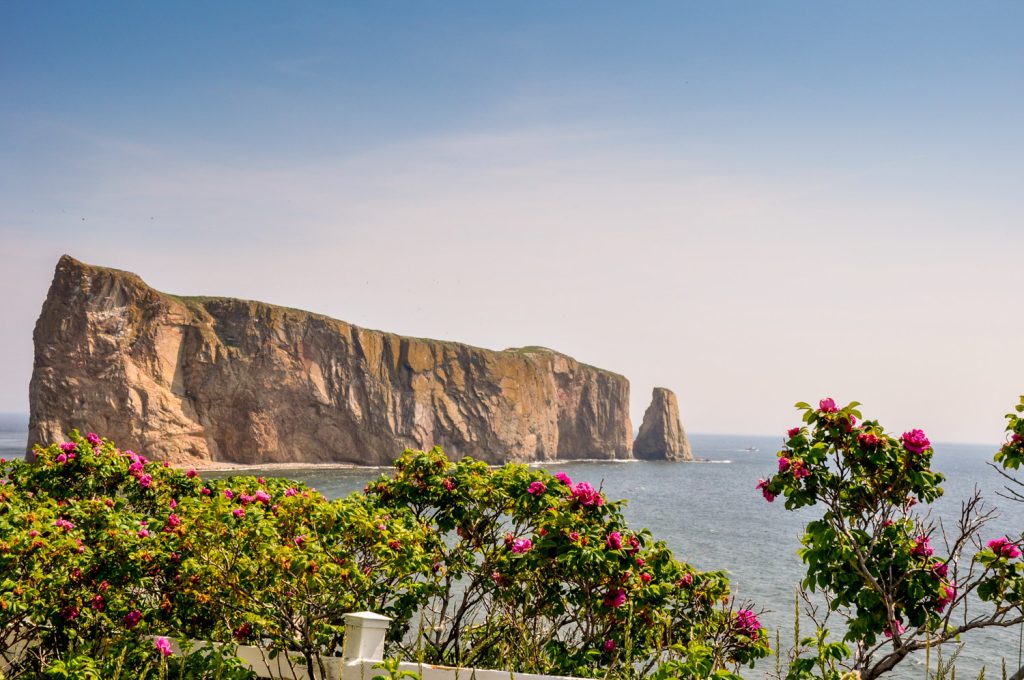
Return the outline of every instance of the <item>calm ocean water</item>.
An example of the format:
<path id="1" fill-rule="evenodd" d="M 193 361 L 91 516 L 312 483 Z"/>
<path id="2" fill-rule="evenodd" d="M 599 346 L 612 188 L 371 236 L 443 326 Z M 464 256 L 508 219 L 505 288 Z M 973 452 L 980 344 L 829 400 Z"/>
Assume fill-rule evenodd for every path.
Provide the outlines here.
<path id="1" fill-rule="evenodd" d="M 575 480 L 601 484 L 608 497 L 630 499 L 625 512 L 632 526 L 649 528 L 656 538 L 664 539 L 678 557 L 704 569 L 726 569 L 735 594 L 769 610 L 761 619 L 767 627 L 781 631 L 784 650 L 792 641 L 794 590 L 803 573 L 796 552 L 804 523 L 816 516 L 814 508 L 787 513 L 780 502 L 767 504 L 753 486 L 775 469 L 775 451 L 782 445 L 782 437 L 715 435 L 692 435 L 695 456 L 709 462 L 686 464 L 643 462 L 615 463 L 569 463 L 552 466 L 552 470 L 564 470 Z M 945 496 L 932 507 L 932 516 L 950 522 L 959 514 L 960 502 L 977 487 L 1001 513 L 984 532 L 985 538 L 1018 534 L 1024 526 L 1024 505 L 1012 503 L 995 495 L 1003 488 L 1002 478 L 987 465 L 998 444 L 988 446 L 936 444 L 935 467 L 946 475 Z M 987 677 L 998 677 L 1000 660 L 1005 657 L 1009 667 L 1017 661 L 1019 629 L 969 634 L 958 662 L 959 678 L 975 677 L 983 664 L 987 664 Z M 304 481 L 331 497 L 339 497 L 358 490 L 382 473 L 381 469 L 274 470 L 274 473 Z M 27 416 L 0 415 L 0 456 L 22 455 L 27 435 Z M 889 678 L 922 677 L 924 657 L 904 662 Z M 774 668 L 774 659 L 767 659 L 745 677 L 758 678 Z"/>

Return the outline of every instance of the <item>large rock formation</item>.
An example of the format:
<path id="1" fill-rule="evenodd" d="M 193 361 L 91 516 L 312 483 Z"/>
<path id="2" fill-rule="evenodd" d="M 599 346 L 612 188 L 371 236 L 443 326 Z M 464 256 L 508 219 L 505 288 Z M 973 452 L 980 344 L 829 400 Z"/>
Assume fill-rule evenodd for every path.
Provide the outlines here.
<path id="1" fill-rule="evenodd" d="M 322 462 L 389 464 L 403 449 L 442 446 L 452 456 L 470 455 L 491 462 L 594 458 L 630 459 L 629 381 L 619 375 L 585 365 L 543 347 L 491 351 L 457 343 L 411 338 L 369 330 L 316 314 L 237 299 L 173 296 L 155 291 L 134 274 L 84 264 L 66 256 L 61 258 L 34 333 L 35 363 L 30 385 L 30 444 L 60 441 L 70 428 L 95 431 L 155 458 L 182 464 L 219 461 L 245 463 Z"/>
<path id="2" fill-rule="evenodd" d="M 678 404 L 676 396 L 672 391 L 665 388 L 656 387 L 653 391 L 651 403 L 646 411 L 633 448 L 635 458 L 647 460 L 669 460 L 673 461 L 692 460 L 692 448 L 680 421 Z"/>

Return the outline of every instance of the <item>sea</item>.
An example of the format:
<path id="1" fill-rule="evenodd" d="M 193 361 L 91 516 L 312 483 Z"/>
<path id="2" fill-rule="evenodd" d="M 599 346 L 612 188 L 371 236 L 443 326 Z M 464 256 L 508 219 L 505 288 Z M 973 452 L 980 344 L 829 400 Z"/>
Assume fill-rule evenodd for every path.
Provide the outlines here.
<path id="1" fill-rule="evenodd" d="M 691 434 L 696 463 L 631 462 L 573 462 L 547 466 L 553 471 L 565 471 L 574 479 L 600 486 L 609 498 L 629 500 L 624 511 L 631 527 L 650 529 L 655 538 L 664 540 L 679 558 L 703 570 L 726 570 L 737 602 L 750 602 L 755 609 L 765 609 L 760 621 L 770 630 L 773 643 L 778 630 L 783 653 L 793 645 L 795 596 L 803 571 L 797 552 L 803 526 L 820 513 L 815 507 L 786 512 L 780 500 L 768 504 L 754 487 L 759 478 L 769 476 L 776 468 L 776 453 L 782 445 L 784 437 L 716 434 Z M 1004 499 L 1006 481 L 989 463 L 1000 442 L 982 445 L 935 444 L 934 468 L 945 475 L 944 496 L 929 508 L 930 518 L 953 530 L 963 502 L 978 489 L 996 514 L 983 531 L 984 540 L 1004 535 L 1019 536 L 1024 526 L 1024 504 Z M 1021 655 L 1021 627 L 973 632 L 965 636 L 957 661 L 957 677 L 974 679 L 984 665 L 987 678 L 999 677 L 1003 659 L 1012 674 Z M 387 472 L 382 468 L 275 468 L 272 474 L 304 481 L 332 499 L 361 490 L 367 482 Z M 27 415 L 0 413 L 0 456 L 23 457 L 27 435 Z M 924 653 L 906 660 L 886 677 L 903 679 L 926 677 Z M 761 660 L 755 670 L 743 670 L 744 678 L 765 678 L 774 676 L 775 658 Z M 935 672 L 936 656 L 934 650 L 928 659 L 930 669 Z M 803 618 L 801 632 L 808 633 L 811 623 Z M 947 659 L 955 648 L 948 645 L 943 653 Z"/>

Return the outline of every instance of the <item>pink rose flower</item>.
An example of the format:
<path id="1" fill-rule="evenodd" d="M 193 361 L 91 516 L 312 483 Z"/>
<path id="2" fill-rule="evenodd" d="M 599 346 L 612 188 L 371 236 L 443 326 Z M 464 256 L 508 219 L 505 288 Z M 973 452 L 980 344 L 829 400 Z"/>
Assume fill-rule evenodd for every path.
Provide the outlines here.
<path id="1" fill-rule="evenodd" d="M 301 548 L 306 539 L 306 535 L 299 535 L 294 538 L 293 541 L 296 546 Z"/>
<path id="2" fill-rule="evenodd" d="M 241 518 L 245 517 L 246 513 L 244 509 L 240 508 L 235 508 L 232 512 L 233 515 L 237 518 Z"/>
<path id="3" fill-rule="evenodd" d="M 167 528 L 170 529 L 180 526 L 182 522 L 181 518 L 177 515 L 173 513 L 169 515 L 167 523 Z"/>
<path id="4" fill-rule="evenodd" d="M 588 482 L 581 482 L 571 487 L 571 493 L 583 506 L 603 506 L 604 500 L 600 493 L 593 488 Z"/>
<path id="5" fill-rule="evenodd" d="M 186 477 L 190 479 L 192 479 L 198 476 L 198 475 L 197 471 L 193 468 L 194 469 L 189 469 L 186 473 Z"/>
<path id="6" fill-rule="evenodd" d="M 532 543 L 531 539 L 522 538 L 513 540 L 511 551 L 515 554 L 522 554 L 528 551 L 532 548 Z"/>
<path id="7" fill-rule="evenodd" d="M 528 489 L 528 493 L 532 495 L 538 495 L 543 494 L 546 490 L 546 486 L 543 482 L 538 480 L 531 483 Z"/>
<path id="8" fill-rule="evenodd" d="M 785 472 L 790 466 L 790 460 L 784 456 L 780 456 L 778 460 L 778 472 Z"/>
<path id="9" fill-rule="evenodd" d="M 86 437 L 88 442 L 92 445 L 97 445 L 101 443 L 101 439 L 96 433 L 90 432 Z"/>
<path id="10" fill-rule="evenodd" d="M 769 480 L 759 479 L 759 481 L 755 488 L 762 491 L 763 496 L 767 502 L 772 502 L 775 500 L 776 496 L 768 488 L 770 483 Z"/>
<path id="11" fill-rule="evenodd" d="M 564 472 L 560 472 L 555 475 L 555 478 L 561 481 L 568 486 L 572 486 L 572 481 L 570 477 Z"/>
<path id="12" fill-rule="evenodd" d="M 798 427 L 794 427 L 787 430 L 787 435 L 790 440 L 800 434 L 802 428 Z"/>
<path id="13" fill-rule="evenodd" d="M 905 632 L 905 628 L 899 620 L 895 620 L 894 625 L 896 634 L 902 634 Z M 884 631 L 886 637 L 891 638 L 893 637 L 893 625 L 891 624 L 889 625 L 891 626 Z"/>
<path id="14" fill-rule="evenodd" d="M 611 639 L 607 639 L 603 644 L 603 649 L 607 652 L 612 652 L 616 647 L 615 641 Z"/>
<path id="15" fill-rule="evenodd" d="M 448 491 L 454 490 L 455 486 L 454 482 L 450 478 L 445 478 L 442 482 L 442 486 Z"/>
<path id="16" fill-rule="evenodd" d="M 681 579 L 682 584 L 687 587 L 691 586 L 693 582 L 693 577 L 691 573 L 686 573 Z"/>
<path id="17" fill-rule="evenodd" d="M 988 547 L 999 557 L 1006 557 L 1012 559 L 1017 558 L 1021 556 L 1021 551 L 1005 537 L 1001 537 L 988 542 Z"/>
<path id="18" fill-rule="evenodd" d="M 933 556 L 934 550 L 929 544 L 929 538 L 926 536 L 918 536 L 915 540 L 915 545 L 911 552 L 912 556 L 923 558 Z"/>
<path id="19" fill-rule="evenodd" d="M 652 580 L 652 576 L 650 573 L 644 572 L 640 575 L 641 582 L 646 583 L 644 584 L 648 583 Z"/>
<path id="20" fill-rule="evenodd" d="M 948 571 L 948 565 L 943 562 L 937 562 L 932 565 L 932 571 L 940 578 L 946 578 Z"/>
<path id="21" fill-rule="evenodd" d="M 73 529 L 75 525 L 71 522 L 63 518 L 59 518 L 54 522 L 54 526 L 61 529 L 66 533 Z"/>
<path id="22" fill-rule="evenodd" d="M 942 593 L 936 603 L 936 610 L 941 613 L 945 608 L 948 605 L 953 602 L 956 596 L 956 590 L 954 582 L 949 584 L 943 585 L 942 589 Z"/>
<path id="23" fill-rule="evenodd" d="M 137 537 L 142 538 L 146 538 L 150 536 L 149 532 L 146 528 L 142 528 L 137 531 Z"/>
<path id="24" fill-rule="evenodd" d="M 749 637 L 755 637 L 762 627 L 754 612 L 748 609 L 742 609 L 737 611 L 735 616 L 737 629 Z"/>
<path id="25" fill-rule="evenodd" d="M 862 433 L 857 438 L 858 442 L 862 447 L 869 448 L 875 448 L 881 441 L 879 437 L 872 433 Z"/>
<path id="26" fill-rule="evenodd" d="M 209 496 L 210 496 L 212 492 L 210 488 L 204 487 L 201 491 L 202 495 Z"/>
<path id="27" fill-rule="evenodd" d="M 612 531 L 606 538 L 606 544 L 609 549 L 616 550 L 621 549 L 622 545 L 622 538 L 620 532 Z"/>
<path id="28" fill-rule="evenodd" d="M 915 454 L 921 454 L 932 445 L 923 431 L 919 429 L 914 429 L 904 433 L 901 438 L 905 449 L 910 453 Z"/>
<path id="29" fill-rule="evenodd" d="M 229 499 L 227 500 L 233 499 L 234 495 L 233 491 L 229 489 L 224 489 L 223 494 L 224 498 Z"/>
<path id="30" fill-rule="evenodd" d="M 173 655 L 170 642 L 167 637 L 160 636 L 160 637 L 155 638 L 154 643 L 156 649 L 160 652 L 163 657 L 167 657 Z"/>
<path id="31" fill-rule="evenodd" d="M 831 398 L 826 398 L 819 401 L 819 410 L 825 413 L 832 413 L 838 411 L 835 401 Z"/>
<path id="32" fill-rule="evenodd" d="M 65 453 L 71 453 L 75 451 L 77 447 L 77 444 L 73 442 L 65 442 L 60 445 L 60 449 Z"/>
<path id="33" fill-rule="evenodd" d="M 627 599 L 625 591 L 621 589 L 616 589 L 608 594 L 604 601 L 605 606 L 614 608 L 618 608 L 624 605 Z"/>
<path id="34" fill-rule="evenodd" d="M 148 474 L 142 474 L 138 479 L 139 484 L 143 489 L 147 489 L 151 487 L 152 481 L 152 477 Z"/>
<path id="35" fill-rule="evenodd" d="M 792 459 L 790 462 L 791 471 L 795 478 L 800 479 L 809 477 L 811 473 L 802 459 Z"/>
<path id="36" fill-rule="evenodd" d="M 285 494 L 286 497 L 296 496 L 298 493 L 297 489 L 293 487 L 289 487 L 291 488 L 286 489 Z"/>
<path id="37" fill-rule="evenodd" d="M 65 463 L 68 459 L 67 455 L 63 453 L 60 453 L 56 458 L 56 462 L 61 464 Z"/>
<path id="38" fill-rule="evenodd" d="M 142 619 L 142 613 L 138 610 L 131 610 L 124 616 L 122 620 L 126 627 L 130 629 L 135 627 Z"/>

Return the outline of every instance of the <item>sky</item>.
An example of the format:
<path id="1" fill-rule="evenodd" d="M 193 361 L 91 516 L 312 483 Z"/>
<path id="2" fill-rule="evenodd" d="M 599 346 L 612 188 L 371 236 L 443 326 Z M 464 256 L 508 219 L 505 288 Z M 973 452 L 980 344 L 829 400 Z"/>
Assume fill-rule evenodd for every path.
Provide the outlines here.
<path id="1" fill-rule="evenodd" d="M 638 427 L 654 385 L 676 391 L 685 428 L 697 432 L 780 434 L 798 420 L 795 401 L 855 400 L 894 433 L 921 426 L 935 442 L 1002 442 L 1004 417 L 1024 390 L 1021 256 L 1024 252 L 1024 4 L 1017 2 L 656 2 L 38 3 L 0 2 L 0 291 L 0 411 L 27 412 L 33 327 L 60 254 L 137 273 L 152 286 L 171 293 L 236 296 L 317 311 L 361 326 L 494 348 L 541 344 L 629 377 L 633 425 Z"/>

